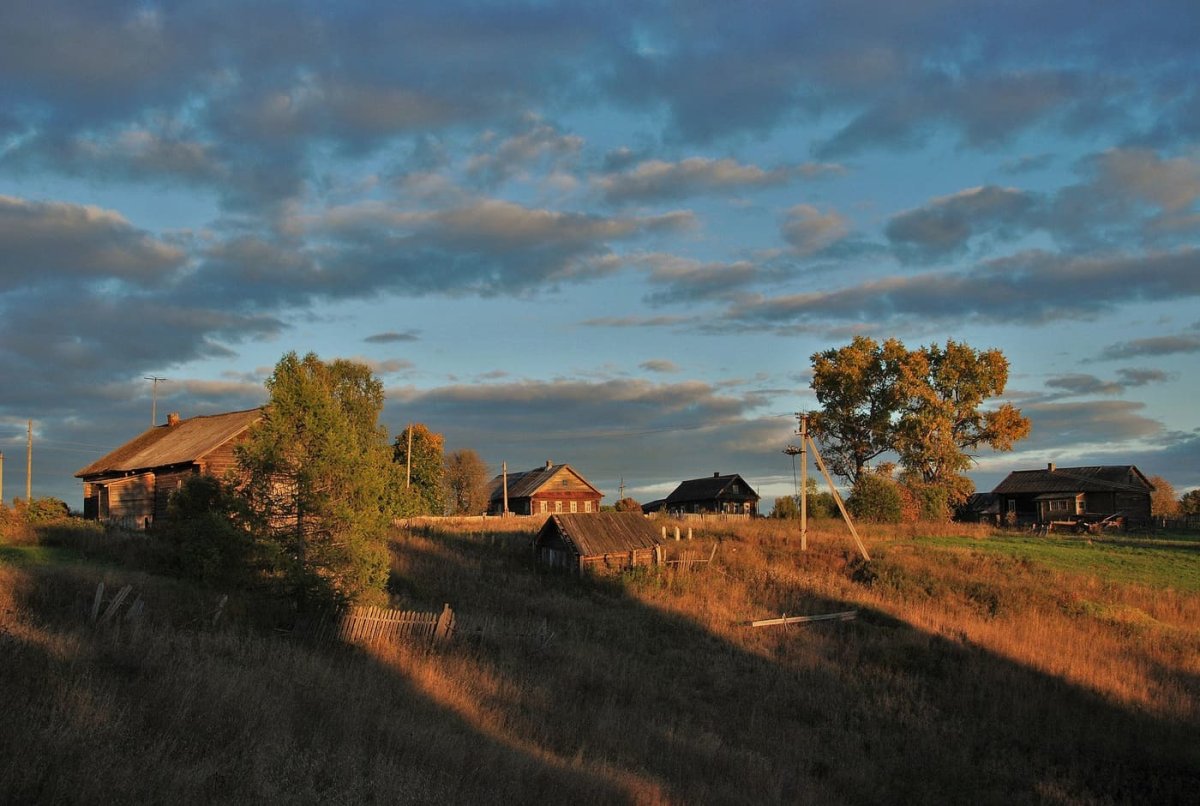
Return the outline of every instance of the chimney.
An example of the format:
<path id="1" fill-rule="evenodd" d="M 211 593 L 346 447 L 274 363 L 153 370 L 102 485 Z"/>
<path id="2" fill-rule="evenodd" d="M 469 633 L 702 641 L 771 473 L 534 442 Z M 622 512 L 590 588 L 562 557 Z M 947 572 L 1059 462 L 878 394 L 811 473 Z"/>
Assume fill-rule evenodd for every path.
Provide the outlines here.
<path id="1" fill-rule="evenodd" d="M 1054 462 L 1049 462 L 1047 465 L 1047 469 L 1049 472 L 1053 472 L 1056 470 L 1056 466 Z"/>
<path id="2" fill-rule="evenodd" d="M 713 475 L 714 478 L 718 478 L 720 477 L 720 473 L 718 472 L 714 472 Z"/>
<path id="3" fill-rule="evenodd" d="M 549 459 L 547 459 L 545 465 L 545 469 L 548 470 L 552 469 L 552 461 Z"/>
<path id="4" fill-rule="evenodd" d="M 173 427 L 179 425 L 181 420 L 179 412 L 170 412 L 167 417 L 167 427 Z"/>

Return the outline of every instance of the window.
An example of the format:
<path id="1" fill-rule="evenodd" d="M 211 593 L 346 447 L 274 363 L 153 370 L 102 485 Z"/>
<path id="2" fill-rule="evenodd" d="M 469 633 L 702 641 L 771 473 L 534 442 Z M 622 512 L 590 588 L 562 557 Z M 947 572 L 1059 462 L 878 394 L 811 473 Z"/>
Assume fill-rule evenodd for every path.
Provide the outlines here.
<path id="1" fill-rule="evenodd" d="M 1050 511 L 1066 511 L 1068 508 L 1068 501 L 1064 500 L 1052 500 L 1050 503 Z"/>
<path id="2" fill-rule="evenodd" d="M 584 502 L 584 513 L 592 513 L 592 503 L 590 500 Z"/>
<path id="3" fill-rule="evenodd" d="M 543 500 L 544 501 L 540 501 L 540 513 L 548 513 L 548 506 L 547 502 Z"/>
<path id="4" fill-rule="evenodd" d="M 560 514 L 563 510 L 562 505 L 562 500 L 557 500 L 559 501 L 555 501 L 555 512 Z"/>
<path id="5" fill-rule="evenodd" d="M 570 513 L 577 513 L 577 501 L 573 500 L 570 503 Z"/>

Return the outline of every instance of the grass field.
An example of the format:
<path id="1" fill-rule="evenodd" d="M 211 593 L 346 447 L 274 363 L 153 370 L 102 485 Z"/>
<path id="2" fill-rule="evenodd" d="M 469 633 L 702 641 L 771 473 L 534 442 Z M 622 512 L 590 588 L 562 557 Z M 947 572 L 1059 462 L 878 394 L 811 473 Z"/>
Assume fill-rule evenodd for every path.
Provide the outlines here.
<path id="1" fill-rule="evenodd" d="M 1151 546 L 1010 536 L 950 525 L 863 529 L 874 562 L 857 561 L 839 525 L 818 522 L 803 554 L 789 525 L 761 521 L 710 529 L 700 536 L 721 541 L 712 568 L 686 574 L 646 571 L 585 581 L 537 571 L 527 549 L 532 524 L 411 525 L 393 535 L 393 604 L 435 610 L 448 601 L 460 616 L 460 636 L 443 646 L 316 647 L 274 629 L 288 622 L 280 603 L 234 595 L 217 628 L 207 618 L 219 593 L 137 570 L 145 543 L 81 539 L 82 553 L 60 532 L 53 553 L 33 542 L 0 550 L 0 802 L 289 802 L 870 803 L 891 802 L 1188 803 L 1200 787 L 1200 594 L 1194 586 L 1196 544 L 1182 539 Z M 144 621 L 96 627 L 86 617 L 97 582 L 132 585 L 147 604 Z M 856 621 L 755 629 L 743 625 L 749 619 L 850 610 L 860 612 Z"/>

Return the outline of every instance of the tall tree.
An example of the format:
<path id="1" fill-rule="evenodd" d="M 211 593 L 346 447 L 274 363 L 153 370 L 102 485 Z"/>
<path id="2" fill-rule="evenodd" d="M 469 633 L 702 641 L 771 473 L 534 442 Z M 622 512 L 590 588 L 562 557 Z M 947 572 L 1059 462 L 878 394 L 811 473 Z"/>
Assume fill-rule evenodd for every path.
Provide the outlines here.
<path id="1" fill-rule="evenodd" d="M 1171 517 L 1177 516 L 1181 510 L 1181 505 L 1177 497 L 1173 486 L 1163 477 L 1156 475 L 1147 479 L 1155 489 L 1151 494 L 1151 513 L 1156 516 Z"/>
<path id="2" fill-rule="evenodd" d="M 856 337 L 850 345 L 814 354 L 812 387 L 822 408 L 810 414 L 810 423 L 831 470 L 855 485 L 870 461 L 890 451 L 896 453 L 907 476 L 924 487 L 939 489 L 951 506 L 966 498 L 974 487 L 963 474 L 974 460 L 973 451 L 982 446 L 1003 452 L 1029 433 L 1030 421 L 1008 402 L 994 408 L 984 408 L 987 401 L 1003 392 L 1007 382 L 1008 364 L 1000 349 L 977 351 L 965 344 L 952 341 L 908 351 L 900 341 L 891 338 L 882 345 L 867 337 Z"/>
<path id="3" fill-rule="evenodd" d="M 276 549 L 283 573 L 304 603 L 341 602 L 363 598 L 383 589 L 388 568 L 385 538 L 394 505 L 391 495 L 394 467 L 390 461 L 386 431 L 377 421 L 383 405 L 383 387 L 366 366 L 345 360 L 323 362 L 312 352 L 300 359 L 293 351 L 280 359 L 266 385 L 271 396 L 263 420 L 251 429 L 248 440 L 236 450 L 244 479 L 242 491 L 253 514 L 258 535 Z"/>
<path id="4" fill-rule="evenodd" d="M 460 449 L 449 454 L 445 461 L 444 478 L 448 508 L 451 514 L 460 515 L 475 515 L 483 513 L 487 510 L 489 473 L 487 465 L 475 451 L 468 449 Z"/>
<path id="5" fill-rule="evenodd" d="M 982 408 L 986 401 L 1003 393 L 1007 383 L 1008 363 L 1000 349 L 978 351 L 963 343 L 947 340 L 945 347 L 934 344 L 908 353 L 898 374 L 898 387 L 902 400 L 900 414 L 896 424 L 894 448 L 904 469 L 917 475 L 924 483 L 944 488 L 952 505 L 966 499 L 974 486 L 962 475 L 973 463 L 976 449 L 983 446 L 999 451 L 1010 451 L 1014 443 L 1028 435 L 1031 422 L 1010 404 L 1005 403 L 994 409 Z"/>
<path id="6" fill-rule="evenodd" d="M 400 513 L 405 516 L 422 515 L 441 515 L 445 513 L 444 486 L 444 438 L 442 434 L 432 432 L 425 424 L 415 423 L 406 426 L 396 438 L 393 447 L 393 457 L 399 476 L 399 487 L 397 491 Z M 411 463 L 409 453 L 411 443 Z"/>
<path id="7" fill-rule="evenodd" d="M 898 380 L 907 354 L 901 342 L 892 338 L 881 345 L 871 338 L 859 336 L 846 346 L 812 354 L 813 377 L 811 384 L 821 408 L 809 413 L 809 427 L 820 445 L 822 454 L 830 470 L 853 484 L 870 461 L 892 448 L 894 443 L 894 420 L 900 408 L 902 393 Z"/>
<path id="8" fill-rule="evenodd" d="M 1179 503 L 1181 513 L 1188 516 L 1200 515 L 1200 489 L 1195 489 L 1184 493 L 1181 497 Z"/>

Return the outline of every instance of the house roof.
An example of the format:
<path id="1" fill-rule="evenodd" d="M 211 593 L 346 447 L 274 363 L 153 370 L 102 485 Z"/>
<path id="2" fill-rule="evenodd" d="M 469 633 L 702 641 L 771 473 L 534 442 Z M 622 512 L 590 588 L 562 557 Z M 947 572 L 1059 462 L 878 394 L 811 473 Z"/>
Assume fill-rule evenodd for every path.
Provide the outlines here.
<path id="1" fill-rule="evenodd" d="M 75 473 L 76 478 L 114 473 L 123 473 L 194 462 L 202 458 L 243 431 L 263 416 L 261 407 L 249 410 L 213 415 L 199 416 L 180 421 L 175 425 L 156 425 Z"/>
<path id="2" fill-rule="evenodd" d="M 654 547 L 660 543 L 658 529 L 641 514 L 634 512 L 604 512 L 589 514 L 556 514 L 547 519 L 538 536 L 539 541 L 556 531 L 568 545 L 573 546 L 580 556 L 593 556 Z"/>
<path id="3" fill-rule="evenodd" d="M 728 492 L 734 482 L 740 482 L 743 486 L 746 493 L 727 493 L 736 496 L 750 497 L 757 501 L 760 496 L 737 474 L 729 474 L 702 478 L 683 481 L 664 501 L 669 505 L 686 502 L 713 500 Z"/>
<path id="4" fill-rule="evenodd" d="M 602 498 L 602 493 L 589 482 L 579 473 L 566 464 L 555 465 L 548 462 L 546 466 L 527 471 L 508 472 L 508 499 L 529 497 L 534 495 L 564 469 L 571 474 Z M 496 475 L 489 484 L 489 501 L 497 501 L 503 497 L 503 475 Z"/>
<path id="5" fill-rule="evenodd" d="M 963 512 L 981 515 L 1000 514 L 1000 498 L 994 493 L 975 493 L 970 495 L 961 508 Z"/>
<path id="6" fill-rule="evenodd" d="M 1058 493 L 1067 494 L 1083 492 L 1126 492 L 1149 493 L 1155 488 L 1134 465 L 1117 465 L 1013 471 L 992 492 L 998 494 L 1035 494 Z"/>

